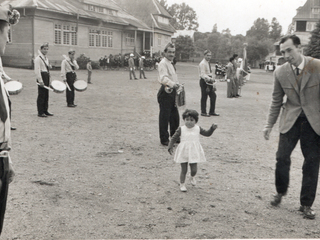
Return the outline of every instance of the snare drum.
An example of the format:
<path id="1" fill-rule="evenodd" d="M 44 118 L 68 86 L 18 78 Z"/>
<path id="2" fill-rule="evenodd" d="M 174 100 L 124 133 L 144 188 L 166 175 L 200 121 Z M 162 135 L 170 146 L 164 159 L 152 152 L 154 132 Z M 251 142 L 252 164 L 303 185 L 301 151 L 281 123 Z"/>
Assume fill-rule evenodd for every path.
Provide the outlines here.
<path id="1" fill-rule="evenodd" d="M 65 83 L 64 83 L 61 81 L 57 80 L 53 80 L 51 83 L 51 87 L 53 88 L 54 92 L 58 93 L 62 93 L 66 90 L 66 86 Z"/>
<path id="2" fill-rule="evenodd" d="M 74 82 L 74 86 L 75 90 L 76 90 L 81 92 L 86 90 L 87 88 L 87 82 L 83 80 L 78 80 Z"/>
<path id="3" fill-rule="evenodd" d="M 13 81 L 10 81 L 6 83 L 5 82 L 5 87 L 9 94 L 11 95 L 15 95 L 21 92 L 23 87 L 21 82 L 15 80 L 11 80 Z"/>

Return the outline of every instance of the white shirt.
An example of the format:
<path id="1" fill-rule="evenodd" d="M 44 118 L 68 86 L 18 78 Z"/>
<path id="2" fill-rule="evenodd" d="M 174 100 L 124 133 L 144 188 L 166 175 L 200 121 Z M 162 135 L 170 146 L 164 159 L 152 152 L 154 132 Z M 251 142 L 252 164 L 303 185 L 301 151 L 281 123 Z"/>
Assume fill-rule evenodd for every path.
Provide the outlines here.
<path id="1" fill-rule="evenodd" d="M 74 71 L 71 66 L 71 65 L 74 66 L 75 70 L 78 70 L 79 68 L 79 67 L 76 60 L 71 61 L 69 57 L 67 57 L 62 61 L 61 66 L 61 76 L 63 79 L 64 81 L 66 78 L 66 74 L 69 72 L 74 72 Z"/>
<path id="2" fill-rule="evenodd" d="M 38 51 L 38 53 L 39 55 L 35 58 L 34 63 L 34 71 L 36 75 L 38 82 L 43 82 L 42 75 L 41 77 L 41 72 L 48 72 L 46 65 L 49 67 L 49 61 L 47 57 L 40 52 L 42 51 Z M 45 64 L 44 62 L 45 60 Z"/>
<path id="3" fill-rule="evenodd" d="M 159 76 L 159 82 L 164 85 L 169 87 L 173 89 L 174 85 L 179 83 L 177 75 L 173 66 L 171 62 L 165 56 L 160 62 L 158 66 Z"/>
<path id="4" fill-rule="evenodd" d="M 199 74 L 200 78 L 204 79 L 206 82 L 213 79 L 212 78 L 211 76 L 210 78 L 210 74 L 212 77 L 212 71 L 211 73 L 209 63 L 205 58 L 200 62 L 199 67 Z"/>

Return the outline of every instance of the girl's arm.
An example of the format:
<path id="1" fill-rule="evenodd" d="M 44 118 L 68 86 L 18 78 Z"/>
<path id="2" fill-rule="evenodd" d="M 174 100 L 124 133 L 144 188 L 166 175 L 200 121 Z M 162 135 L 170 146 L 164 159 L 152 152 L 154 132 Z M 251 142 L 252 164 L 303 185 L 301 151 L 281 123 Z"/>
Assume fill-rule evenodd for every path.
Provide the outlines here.
<path id="1" fill-rule="evenodd" d="M 173 152 L 173 146 L 176 141 L 180 138 L 181 134 L 181 127 L 179 127 L 176 131 L 174 135 L 172 137 L 168 146 L 168 150 L 171 155 Z"/>
<path id="2" fill-rule="evenodd" d="M 209 130 L 206 130 L 200 127 L 200 134 L 204 136 L 207 136 L 208 137 L 212 135 L 214 131 L 218 126 L 216 124 L 212 124 L 212 125 Z"/>

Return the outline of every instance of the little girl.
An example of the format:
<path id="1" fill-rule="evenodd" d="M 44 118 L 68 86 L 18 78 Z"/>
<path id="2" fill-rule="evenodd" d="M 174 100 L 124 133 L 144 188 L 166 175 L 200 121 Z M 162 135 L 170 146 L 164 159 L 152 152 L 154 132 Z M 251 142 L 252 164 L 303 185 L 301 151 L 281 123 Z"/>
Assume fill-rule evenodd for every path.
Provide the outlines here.
<path id="1" fill-rule="evenodd" d="M 198 117 L 199 115 L 197 111 L 193 110 L 186 109 L 182 116 L 182 117 L 185 122 L 185 126 L 179 127 L 173 136 L 169 144 L 168 149 L 169 152 L 172 156 L 173 150 L 173 145 L 178 139 L 182 139 L 176 150 L 174 157 L 174 161 L 181 164 L 180 185 L 180 190 L 184 192 L 187 191 L 185 184 L 185 180 L 188 168 L 188 162 L 191 170 L 191 184 L 196 186 L 196 181 L 195 176 L 197 172 L 197 162 L 205 162 L 206 160 L 203 149 L 200 143 L 199 138 L 200 134 L 204 136 L 211 136 L 214 131 L 217 127 L 214 123 L 209 130 L 205 130 L 195 124 L 198 122 Z"/>

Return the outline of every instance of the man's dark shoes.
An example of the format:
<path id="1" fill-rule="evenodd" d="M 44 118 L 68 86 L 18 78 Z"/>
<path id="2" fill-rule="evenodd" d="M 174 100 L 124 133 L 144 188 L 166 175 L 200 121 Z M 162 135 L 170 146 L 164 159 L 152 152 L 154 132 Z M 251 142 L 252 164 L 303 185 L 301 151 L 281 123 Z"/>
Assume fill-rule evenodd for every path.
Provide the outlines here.
<path id="1" fill-rule="evenodd" d="M 201 113 L 201 116 L 208 117 L 210 117 L 210 115 L 206 113 Z"/>
<path id="2" fill-rule="evenodd" d="M 169 145 L 169 141 L 161 141 L 161 144 L 165 146 L 168 146 Z"/>
<path id="3" fill-rule="evenodd" d="M 315 219 L 315 215 L 316 215 L 314 211 L 312 210 L 310 206 L 300 206 L 299 211 L 303 212 L 304 218 L 311 219 Z"/>
<path id="4" fill-rule="evenodd" d="M 270 202 L 272 206 L 278 206 L 281 202 L 282 198 L 285 194 L 278 193 L 272 197 L 274 197 L 274 199 Z"/>
<path id="5" fill-rule="evenodd" d="M 49 116 L 53 116 L 55 115 L 49 112 L 45 112 L 45 115 Z"/>
<path id="6" fill-rule="evenodd" d="M 38 114 L 38 117 L 47 117 L 47 115 L 43 113 L 44 114 Z"/>
<path id="7" fill-rule="evenodd" d="M 220 114 L 216 113 L 211 113 L 208 115 L 215 116 L 220 116 Z"/>
<path id="8" fill-rule="evenodd" d="M 73 104 L 69 104 L 66 106 L 70 107 L 74 107 L 73 108 L 77 106 Z"/>

